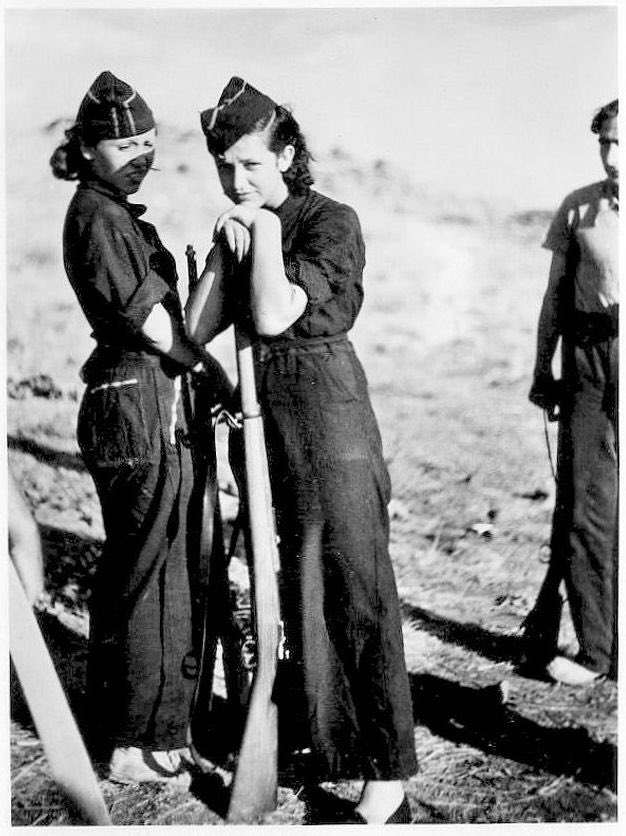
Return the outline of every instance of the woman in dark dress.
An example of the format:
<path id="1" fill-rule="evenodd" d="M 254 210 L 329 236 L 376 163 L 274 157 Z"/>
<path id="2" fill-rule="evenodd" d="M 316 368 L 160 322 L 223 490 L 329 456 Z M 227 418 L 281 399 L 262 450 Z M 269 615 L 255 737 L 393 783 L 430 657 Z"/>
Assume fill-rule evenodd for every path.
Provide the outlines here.
<path id="1" fill-rule="evenodd" d="M 305 139 L 291 114 L 239 78 L 232 78 L 215 108 L 202 112 L 202 126 L 224 190 L 234 204 L 216 223 L 214 241 L 198 286 L 187 307 L 189 334 L 203 345 L 236 319 L 245 323 L 256 337 L 256 376 L 265 427 L 281 554 L 281 600 L 288 648 L 299 672 L 301 704 L 299 724 L 305 728 L 317 781 L 362 778 L 365 786 L 353 816 L 356 823 L 410 822 L 410 812 L 401 781 L 416 771 L 411 699 L 404 657 L 396 586 L 388 551 L 390 481 L 382 456 L 380 433 L 370 404 L 364 372 L 347 337 L 363 302 L 364 243 L 355 211 L 312 190 Z M 284 710 L 295 712 L 293 701 Z"/>
<path id="2" fill-rule="evenodd" d="M 100 73 L 79 107 L 76 122 L 50 160 L 54 175 L 79 182 L 67 213 L 64 229 L 64 258 L 66 271 L 98 344 L 80 373 L 86 385 L 78 420 L 78 442 L 86 464 L 96 484 L 102 510 L 106 541 L 94 578 L 90 599 L 90 628 L 87 688 L 91 721 L 92 748 L 99 758 L 110 759 L 110 778 L 123 782 L 173 780 L 185 770 L 182 757 L 194 679 L 185 675 L 184 660 L 192 649 L 191 591 L 188 564 L 197 546 L 188 528 L 188 508 L 193 476 L 181 410 L 181 374 L 189 369 L 220 377 L 213 360 L 189 341 L 184 332 L 174 259 L 162 244 L 154 227 L 140 218 L 146 208 L 126 200 L 137 191 L 153 162 L 156 142 L 155 122 L 147 104 L 135 90 L 109 72 Z"/>

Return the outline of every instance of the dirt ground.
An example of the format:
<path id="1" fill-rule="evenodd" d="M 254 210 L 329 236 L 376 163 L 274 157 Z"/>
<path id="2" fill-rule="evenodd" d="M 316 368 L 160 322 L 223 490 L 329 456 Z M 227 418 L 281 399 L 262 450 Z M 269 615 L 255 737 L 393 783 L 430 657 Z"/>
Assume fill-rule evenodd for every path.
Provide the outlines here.
<path id="1" fill-rule="evenodd" d="M 547 213 L 515 214 L 515 209 L 425 191 L 382 161 L 370 167 L 337 150 L 320 158 L 318 187 L 356 206 L 367 240 L 366 303 L 352 336 L 367 372 L 393 483 L 391 551 L 402 606 L 406 652 L 414 700 L 415 740 L 421 771 L 406 784 L 416 823 L 616 822 L 617 688 L 610 680 L 577 691 L 520 672 L 520 623 L 531 607 L 543 577 L 554 492 L 541 413 L 525 400 L 533 358 L 535 323 L 547 274 L 548 256 L 540 247 Z M 63 274 L 60 239 L 63 215 L 73 187 L 53 181 L 44 166 L 63 125 L 45 126 L 23 151 L 25 158 L 45 161 L 20 173 L 8 171 L 7 260 L 8 284 L 8 439 L 10 464 L 40 525 L 47 561 L 49 604 L 39 619 L 70 697 L 80 713 L 87 627 L 85 602 L 104 534 L 95 490 L 79 456 L 74 433 L 81 384 L 77 372 L 90 350 L 89 331 Z M 200 139 L 165 128 L 162 133 L 161 175 L 153 174 L 139 196 L 184 273 L 184 247 L 190 240 L 203 260 L 220 198 Z M 103 780 L 101 785 L 115 825 L 221 824 L 228 771 L 217 769 L 213 781 L 197 781 L 188 793 L 162 787 L 124 788 Z M 11 770 L 14 825 L 64 825 L 75 821 L 51 780 L 45 759 L 16 685 L 12 692 Z M 278 809 L 263 820 L 268 824 L 299 824 L 310 821 L 312 804 L 293 783 L 282 782 Z M 228 492 L 231 476 L 222 460 L 220 474 L 225 518 L 232 521 L 237 502 Z M 214 350 L 230 372 L 235 368 L 231 333 L 219 339 Z M 356 798 L 358 786 L 348 783 L 324 788 L 342 801 Z M 245 585 L 245 566 L 235 557 L 231 576 L 237 585 Z M 566 616 L 560 640 L 571 648 L 574 638 Z M 551 425 L 547 433 L 554 452 L 557 434 Z M 322 813 L 329 796 L 315 801 Z"/>

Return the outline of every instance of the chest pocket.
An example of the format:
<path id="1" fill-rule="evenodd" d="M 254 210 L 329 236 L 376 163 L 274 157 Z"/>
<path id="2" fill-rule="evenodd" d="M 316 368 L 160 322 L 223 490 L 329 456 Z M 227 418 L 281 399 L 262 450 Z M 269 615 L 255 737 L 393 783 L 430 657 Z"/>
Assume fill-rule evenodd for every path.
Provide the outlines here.
<path id="1" fill-rule="evenodd" d="M 580 307 L 584 310 L 596 310 L 599 305 L 603 307 L 612 304 L 617 304 L 619 299 L 618 278 L 618 218 L 614 212 L 599 212 L 594 225 L 582 226 L 576 231 L 576 238 L 580 249 L 582 274 L 578 283 L 578 294 L 582 297 Z"/>
<path id="2" fill-rule="evenodd" d="M 141 369 L 140 372 L 131 371 L 110 373 L 105 380 L 90 383 L 84 395 L 79 412 L 77 434 L 78 442 L 82 455 L 88 464 L 97 466 L 134 465 L 147 461 L 158 460 L 161 454 L 161 424 L 152 369 Z"/>

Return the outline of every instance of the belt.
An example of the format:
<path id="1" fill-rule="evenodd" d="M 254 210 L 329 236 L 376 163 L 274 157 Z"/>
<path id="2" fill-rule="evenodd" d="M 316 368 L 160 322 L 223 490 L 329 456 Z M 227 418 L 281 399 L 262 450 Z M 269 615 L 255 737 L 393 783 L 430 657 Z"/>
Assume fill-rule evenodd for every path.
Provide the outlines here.
<path id="1" fill-rule="evenodd" d="M 342 332 L 334 335 L 325 335 L 314 337 L 280 338 L 272 340 L 261 339 L 256 342 L 255 347 L 255 352 L 257 359 L 263 362 L 270 357 L 287 353 L 291 351 L 296 351 L 313 349 L 331 344 L 337 344 L 341 343 L 350 344 L 346 332 Z"/>
<path id="2" fill-rule="evenodd" d="M 583 347 L 605 342 L 618 337 L 619 306 L 615 304 L 608 307 L 605 312 L 588 313 L 580 311 L 574 311 L 570 326 L 565 329 L 565 335 L 570 337 L 576 345 Z"/>
<path id="3" fill-rule="evenodd" d="M 100 343 L 99 342 L 94 352 L 98 358 L 106 362 L 122 360 L 128 360 L 149 366 L 160 366 L 164 356 L 159 354 L 141 350 L 131 349 Z"/>
<path id="4" fill-rule="evenodd" d="M 123 362 L 129 361 L 137 368 L 162 368 L 163 359 L 160 355 L 142 351 L 131 350 L 99 343 L 80 370 L 80 376 L 84 383 L 88 383 L 107 370 Z"/>

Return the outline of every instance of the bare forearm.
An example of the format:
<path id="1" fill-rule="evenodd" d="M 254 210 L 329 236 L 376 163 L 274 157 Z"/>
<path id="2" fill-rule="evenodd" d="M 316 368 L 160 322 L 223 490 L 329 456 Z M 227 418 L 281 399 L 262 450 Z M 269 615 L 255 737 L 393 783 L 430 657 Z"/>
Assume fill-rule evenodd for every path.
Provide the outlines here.
<path id="1" fill-rule="evenodd" d="M 303 289 L 291 283 L 286 277 L 282 255 L 282 234 L 280 221 L 272 212 L 261 210 L 257 215 L 252 226 L 251 309 L 257 332 L 262 335 L 272 336 L 282 333 L 300 317 L 306 306 L 307 298 Z"/>
<path id="2" fill-rule="evenodd" d="M 220 365 L 206 350 L 189 339 L 182 324 L 173 320 L 161 305 L 156 305 L 146 321 L 143 330 L 153 347 L 188 370 L 193 370 L 199 375 L 196 380 L 209 386 L 214 400 L 225 405 L 229 403 L 233 388 L 226 374 Z"/>
<path id="3" fill-rule="evenodd" d="M 535 369 L 534 376 L 550 376 L 552 363 L 562 329 L 561 319 L 563 315 L 560 302 L 563 292 L 563 282 L 567 280 L 565 267 L 566 263 L 565 257 L 559 253 L 555 253 L 552 260 L 547 288 L 543 300 L 539 316 L 537 335 Z"/>
<path id="4" fill-rule="evenodd" d="M 559 333 L 558 313 L 554 298 L 546 292 L 542 305 L 539 317 L 537 334 L 534 376 L 543 376 L 551 374 L 552 362 L 557 346 L 560 334 Z"/>
<path id="5" fill-rule="evenodd" d="M 201 358 L 199 349 L 187 336 L 182 326 L 175 322 L 161 304 L 157 304 L 151 311 L 142 328 L 144 334 L 156 350 L 169 357 L 176 362 L 188 368 L 193 367 Z"/>
<path id="6" fill-rule="evenodd" d="M 231 312 L 225 283 L 226 279 L 226 262 L 222 247 L 217 244 L 209 254 L 205 268 L 200 277 L 196 287 L 189 297 L 185 309 L 186 330 L 190 339 L 199 345 L 204 345 L 231 324 Z"/>

